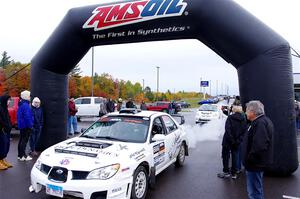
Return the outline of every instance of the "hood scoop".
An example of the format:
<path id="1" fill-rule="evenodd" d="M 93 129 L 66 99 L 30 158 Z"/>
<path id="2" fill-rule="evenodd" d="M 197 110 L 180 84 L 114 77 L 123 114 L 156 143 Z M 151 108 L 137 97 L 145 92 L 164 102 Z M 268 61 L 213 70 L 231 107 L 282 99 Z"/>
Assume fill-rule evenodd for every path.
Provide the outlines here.
<path id="1" fill-rule="evenodd" d="M 87 147 L 100 149 L 104 149 L 112 145 L 113 144 L 106 143 L 86 141 L 79 141 L 81 142 L 76 142 L 76 146 Z"/>

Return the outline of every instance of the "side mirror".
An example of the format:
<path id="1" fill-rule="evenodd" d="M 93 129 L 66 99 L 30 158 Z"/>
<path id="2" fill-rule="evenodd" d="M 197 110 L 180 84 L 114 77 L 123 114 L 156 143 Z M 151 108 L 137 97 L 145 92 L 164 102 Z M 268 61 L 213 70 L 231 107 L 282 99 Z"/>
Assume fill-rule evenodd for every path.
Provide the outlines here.
<path id="1" fill-rule="evenodd" d="M 179 122 L 179 125 L 181 125 L 185 123 L 185 119 L 183 115 L 174 114 L 170 115 L 175 119 L 178 124 Z"/>
<path id="2" fill-rule="evenodd" d="M 164 141 L 166 137 L 165 135 L 161 134 L 155 134 L 152 139 L 152 141 L 155 141 L 153 142 L 158 141 Z"/>

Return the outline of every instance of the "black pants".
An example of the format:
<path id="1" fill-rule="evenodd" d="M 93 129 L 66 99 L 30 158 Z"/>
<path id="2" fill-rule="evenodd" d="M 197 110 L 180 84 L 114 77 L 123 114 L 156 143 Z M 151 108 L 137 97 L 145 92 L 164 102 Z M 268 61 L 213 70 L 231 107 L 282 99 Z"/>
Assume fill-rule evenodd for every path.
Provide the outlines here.
<path id="1" fill-rule="evenodd" d="M 230 172 L 232 173 L 230 174 L 235 174 L 237 170 L 237 150 L 234 150 L 227 146 L 223 146 L 222 148 L 222 152 L 223 168 L 223 172 L 229 173 Z M 229 169 L 229 164 L 230 154 L 231 156 L 232 163 L 231 165 L 231 169 Z"/>
<path id="2" fill-rule="evenodd" d="M 26 150 L 26 146 L 27 144 L 32 130 L 30 128 L 26 128 L 24 129 L 20 129 L 20 137 L 18 145 L 18 157 L 21 158 L 23 157 L 27 157 L 25 150 Z"/>
<path id="3" fill-rule="evenodd" d="M 0 160 L 1 160 L 7 157 L 8 151 L 9 153 L 10 143 L 10 132 L 5 132 L 4 130 L 0 130 Z"/>

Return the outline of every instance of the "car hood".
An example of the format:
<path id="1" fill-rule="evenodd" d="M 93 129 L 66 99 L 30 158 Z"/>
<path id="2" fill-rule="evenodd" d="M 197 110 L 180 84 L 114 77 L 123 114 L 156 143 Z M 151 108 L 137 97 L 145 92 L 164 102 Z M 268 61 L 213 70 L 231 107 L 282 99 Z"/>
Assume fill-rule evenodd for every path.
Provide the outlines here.
<path id="1" fill-rule="evenodd" d="M 134 143 L 114 142 L 103 140 L 97 140 L 85 138 L 75 137 L 77 138 L 70 139 L 57 144 L 49 148 L 43 152 L 40 159 L 42 163 L 51 166 L 58 166 L 65 167 L 72 170 L 84 170 L 88 171 L 100 167 L 118 163 L 122 165 L 127 164 L 133 160 L 141 159 L 145 157 L 146 150 L 144 144 Z"/>

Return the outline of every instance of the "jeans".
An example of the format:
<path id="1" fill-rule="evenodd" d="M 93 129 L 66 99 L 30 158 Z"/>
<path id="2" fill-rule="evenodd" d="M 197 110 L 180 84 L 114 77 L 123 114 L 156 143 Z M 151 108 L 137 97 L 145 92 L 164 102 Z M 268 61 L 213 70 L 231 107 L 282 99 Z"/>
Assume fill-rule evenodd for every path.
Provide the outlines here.
<path id="1" fill-rule="evenodd" d="M 36 127 L 38 128 L 34 128 L 30 136 L 29 142 L 30 144 L 30 148 L 32 152 L 36 151 L 36 145 L 39 139 L 41 131 L 41 127 Z"/>
<path id="2" fill-rule="evenodd" d="M 78 117 L 69 115 L 68 120 L 68 134 L 71 135 L 73 135 L 76 131 L 77 133 L 77 118 Z"/>
<path id="3" fill-rule="evenodd" d="M 237 150 L 236 153 L 237 153 L 236 158 L 236 167 L 237 171 L 240 171 L 242 167 L 241 158 L 241 145 L 240 145 Z"/>
<path id="4" fill-rule="evenodd" d="M 24 129 L 20 129 L 20 137 L 18 145 L 18 157 L 22 158 L 23 157 L 27 157 L 25 150 L 26 150 L 26 146 L 27 144 L 32 130 L 30 128 L 26 128 Z"/>
<path id="5" fill-rule="evenodd" d="M 248 199 L 264 199 L 263 188 L 263 172 L 258 172 L 246 171 L 247 185 Z"/>
<path id="6" fill-rule="evenodd" d="M 235 174 L 237 170 L 236 166 L 237 160 L 236 161 L 237 157 L 237 153 L 236 150 L 231 150 L 230 147 L 224 146 L 222 148 L 222 152 L 223 168 L 223 172 L 228 173 L 229 173 L 229 164 L 230 154 L 231 156 L 232 161 L 231 168 L 231 174 Z"/>

